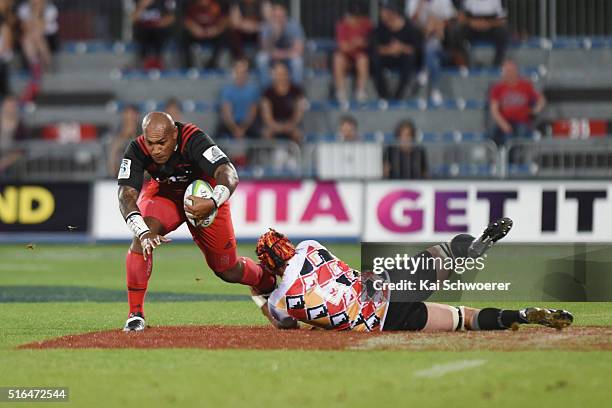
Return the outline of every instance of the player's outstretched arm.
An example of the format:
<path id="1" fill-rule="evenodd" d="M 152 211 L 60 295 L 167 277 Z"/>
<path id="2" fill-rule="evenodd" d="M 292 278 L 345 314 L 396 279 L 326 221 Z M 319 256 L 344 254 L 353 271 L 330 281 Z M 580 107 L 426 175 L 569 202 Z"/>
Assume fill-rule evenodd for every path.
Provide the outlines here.
<path id="1" fill-rule="evenodd" d="M 139 209 L 137 205 L 137 201 L 139 194 L 138 190 L 133 187 L 126 185 L 120 185 L 118 192 L 119 205 L 121 213 L 125 220 L 129 213 L 135 212 L 139 212 Z"/>
<path id="2" fill-rule="evenodd" d="M 155 248 L 165 242 L 169 242 L 171 240 L 161 235 L 155 229 L 151 230 L 141 215 L 137 203 L 139 192 L 134 187 L 123 185 L 119 187 L 118 195 L 120 210 L 125 220 L 128 227 L 139 241 L 141 246 L 143 255 L 145 260 L 150 256 Z"/>
<path id="3" fill-rule="evenodd" d="M 280 329 L 298 329 L 300 328 L 299 324 L 297 320 L 290 317 L 283 318 L 282 320 L 276 319 L 270 312 L 268 305 L 268 301 L 266 297 L 257 294 L 251 289 L 252 298 L 262 313 L 275 328 Z"/>

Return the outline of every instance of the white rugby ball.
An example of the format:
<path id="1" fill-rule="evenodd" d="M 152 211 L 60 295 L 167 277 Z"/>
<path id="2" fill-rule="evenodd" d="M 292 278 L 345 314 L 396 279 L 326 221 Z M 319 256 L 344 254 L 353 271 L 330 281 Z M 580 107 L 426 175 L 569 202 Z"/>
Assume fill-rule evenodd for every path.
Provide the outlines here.
<path id="1" fill-rule="evenodd" d="M 207 198 L 207 199 L 212 197 L 213 189 L 210 184 L 203 180 L 195 180 L 188 186 L 184 194 L 184 201 L 185 205 L 192 205 L 192 200 L 187 198 L 192 195 L 196 197 Z M 191 216 L 186 212 L 187 221 L 195 227 L 201 227 L 205 228 L 210 226 L 213 222 L 217 214 L 216 208 L 212 213 L 205 218 L 200 220 L 196 220 L 190 217 Z"/>

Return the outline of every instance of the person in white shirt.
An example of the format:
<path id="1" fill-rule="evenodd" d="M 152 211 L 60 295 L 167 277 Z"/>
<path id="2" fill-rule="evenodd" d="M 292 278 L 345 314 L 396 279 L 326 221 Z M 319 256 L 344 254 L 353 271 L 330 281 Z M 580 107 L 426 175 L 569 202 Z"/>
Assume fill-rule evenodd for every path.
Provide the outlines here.
<path id="1" fill-rule="evenodd" d="M 447 32 L 454 24 L 457 13 L 452 0 L 407 0 L 405 4 L 405 14 L 425 33 L 425 51 L 424 55 L 427 79 L 428 80 L 430 96 L 433 103 L 439 106 L 443 101 L 443 97 L 439 87 L 439 82 L 442 64 L 445 59 L 450 59 L 444 47 L 451 45 Z"/>
<path id="2" fill-rule="evenodd" d="M 502 4 L 501 0 L 463 0 L 459 13 L 459 20 L 461 24 L 461 30 L 457 33 L 463 42 L 485 41 L 494 43 L 495 49 L 495 54 L 493 65 L 499 67 L 503 63 L 509 41 L 510 35 L 507 24 L 505 11 Z M 469 58 L 468 53 L 464 49 L 464 57 L 467 62 Z"/>

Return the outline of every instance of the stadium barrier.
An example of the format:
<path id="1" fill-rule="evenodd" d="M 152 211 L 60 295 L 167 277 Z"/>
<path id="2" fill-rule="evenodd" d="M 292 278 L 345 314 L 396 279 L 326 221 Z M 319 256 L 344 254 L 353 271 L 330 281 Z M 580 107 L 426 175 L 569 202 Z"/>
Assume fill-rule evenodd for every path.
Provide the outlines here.
<path id="1" fill-rule="evenodd" d="M 346 180 L 419 178 L 446 179 L 452 178 L 473 179 L 562 179 L 581 178 L 586 179 L 609 178 L 612 174 L 612 141 L 607 138 L 594 138 L 575 140 L 548 138 L 540 140 L 516 140 L 508 142 L 505 148 L 498 148 L 491 140 L 485 140 L 482 136 L 450 132 L 445 134 L 420 134 L 416 137 L 425 141 L 415 144 L 416 153 L 403 148 L 401 144 L 387 142 L 384 134 L 367 135 L 364 142 L 317 141 L 310 138 L 310 142 L 300 145 L 290 141 L 245 140 L 239 141 L 220 138 L 218 142 L 239 170 L 242 179 L 292 179 L 315 178 L 322 180 Z M 107 146 L 102 143 L 87 142 L 77 143 L 59 143 L 48 141 L 38 141 L 18 144 L 10 149 L 21 158 L 0 173 L 0 181 L 16 181 L 48 182 L 55 181 L 88 181 L 107 177 Z"/>
<path id="2" fill-rule="evenodd" d="M 610 178 L 612 174 L 612 141 L 605 138 L 594 138 L 584 139 L 564 140 L 545 139 L 541 141 L 510 141 L 507 146 L 507 165 L 509 177 L 522 177 L 527 176 L 541 178 Z"/>
<path id="3" fill-rule="evenodd" d="M 88 232 L 90 215 L 90 183 L 38 183 L 34 184 L 0 183 L 0 232 L 0 236 L 6 233 L 64 233 L 74 230 L 84 233 Z"/>
<path id="4" fill-rule="evenodd" d="M 612 242 L 612 187 L 610 183 L 593 181 L 523 182 L 441 182 L 405 181 L 371 182 L 293 180 L 289 181 L 242 181 L 231 200 L 234 227 L 239 240 L 254 240 L 269 227 L 274 227 L 295 239 L 316 238 L 325 240 L 423 242 L 447 240 L 457 233 L 479 231 L 492 219 L 505 215 L 515 219 L 515 228 L 508 238 L 508 242 Z M 116 183 L 112 181 L 96 182 L 93 189 L 91 221 L 91 238 L 97 240 L 126 240 L 131 237 L 119 213 L 116 196 Z M 188 229 L 184 226 L 169 236 L 179 239 L 189 239 Z"/>

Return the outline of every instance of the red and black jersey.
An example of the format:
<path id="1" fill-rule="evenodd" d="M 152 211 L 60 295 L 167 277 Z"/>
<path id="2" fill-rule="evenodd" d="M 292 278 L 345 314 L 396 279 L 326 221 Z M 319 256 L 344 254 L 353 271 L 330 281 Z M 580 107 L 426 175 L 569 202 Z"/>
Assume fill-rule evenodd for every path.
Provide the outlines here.
<path id="1" fill-rule="evenodd" d="M 144 171 L 148 172 L 155 181 L 161 185 L 167 185 L 170 189 L 184 191 L 187 185 L 197 179 L 204 179 L 212 183 L 215 170 L 221 165 L 231 162 L 225 154 L 207 134 L 191 123 L 184 124 L 179 122 L 174 122 L 178 129 L 177 145 L 174 152 L 168 161 L 162 165 L 156 164 L 153 160 L 147 148 L 143 134 L 132 141 L 127 148 L 122 160 L 118 176 L 118 184 L 130 186 L 140 190 L 142 186 L 144 177 Z"/>

